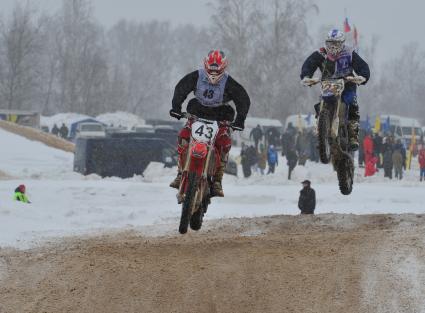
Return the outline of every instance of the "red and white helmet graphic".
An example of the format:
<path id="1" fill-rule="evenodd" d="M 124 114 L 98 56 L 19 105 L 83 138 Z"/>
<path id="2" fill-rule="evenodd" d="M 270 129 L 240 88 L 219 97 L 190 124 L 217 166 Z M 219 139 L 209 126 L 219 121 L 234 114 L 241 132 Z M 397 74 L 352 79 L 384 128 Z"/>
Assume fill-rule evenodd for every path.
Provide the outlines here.
<path id="1" fill-rule="evenodd" d="M 209 81 L 213 84 L 217 84 L 220 80 L 224 74 L 228 64 L 227 58 L 223 52 L 219 50 L 211 50 L 205 58 L 204 63 L 205 70 L 208 76 Z"/>

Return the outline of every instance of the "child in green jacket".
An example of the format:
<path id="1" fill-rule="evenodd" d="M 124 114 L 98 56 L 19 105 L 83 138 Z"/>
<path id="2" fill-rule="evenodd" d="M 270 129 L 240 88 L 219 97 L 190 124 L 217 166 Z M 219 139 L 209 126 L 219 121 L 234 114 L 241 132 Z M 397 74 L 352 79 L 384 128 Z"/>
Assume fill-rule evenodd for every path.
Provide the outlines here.
<path id="1" fill-rule="evenodd" d="M 25 203 L 31 203 L 25 193 L 26 189 L 25 185 L 21 184 L 15 189 L 14 200 L 19 201 Z"/>

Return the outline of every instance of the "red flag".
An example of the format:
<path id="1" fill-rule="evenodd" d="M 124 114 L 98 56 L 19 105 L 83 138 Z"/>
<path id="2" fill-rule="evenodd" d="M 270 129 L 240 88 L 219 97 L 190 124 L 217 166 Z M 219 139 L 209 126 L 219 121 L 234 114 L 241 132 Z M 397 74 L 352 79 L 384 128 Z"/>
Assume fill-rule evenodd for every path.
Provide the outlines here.
<path id="1" fill-rule="evenodd" d="M 351 31 L 351 28 L 348 21 L 348 19 L 346 16 L 344 23 L 344 32 L 347 33 Z"/>
<path id="2" fill-rule="evenodd" d="M 356 27 L 354 26 L 353 34 L 354 44 L 355 47 L 358 47 L 358 32 Z"/>

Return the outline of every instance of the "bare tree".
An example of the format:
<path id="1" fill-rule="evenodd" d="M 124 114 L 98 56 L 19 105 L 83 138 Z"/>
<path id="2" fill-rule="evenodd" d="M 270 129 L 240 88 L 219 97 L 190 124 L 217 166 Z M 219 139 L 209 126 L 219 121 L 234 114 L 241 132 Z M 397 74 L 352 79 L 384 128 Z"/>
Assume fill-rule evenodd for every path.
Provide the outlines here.
<path id="1" fill-rule="evenodd" d="M 128 111 L 149 116 L 157 116 L 166 112 L 168 108 L 172 94 L 171 86 L 173 69 L 178 65 L 173 64 L 174 49 L 171 29 L 169 23 L 160 22 L 140 23 L 121 21 L 112 28 L 108 34 L 108 44 L 110 52 L 109 64 L 112 81 L 111 89 L 122 95 L 114 94 L 113 98 L 120 102 L 120 107 L 125 107 Z"/>
<path id="2" fill-rule="evenodd" d="M 106 88 L 108 81 L 106 58 L 104 54 L 105 50 L 102 42 L 103 32 L 102 28 L 95 23 L 92 10 L 91 2 L 86 0 L 64 0 L 61 13 L 57 19 L 57 23 L 59 30 L 56 34 L 55 52 L 57 53 L 58 71 L 58 106 L 64 110 L 74 111 L 88 114 L 92 114 L 100 109 L 98 107 L 103 105 L 102 101 L 99 97 Z"/>
<path id="3" fill-rule="evenodd" d="M 38 61 L 41 52 L 40 39 L 40 32 L 41 24 L 36 19 L 36 12 L 28 3 L 23 7 L 19 2 L 14 7 L 11 18 L 0 23 L 1 33 L 0 44 L 2 48 L 0 55 L 1 72 L 0 75 L 0 90 L 3 106 L 9 109 L 30 109 L 33 105 L 31 102 L 37 90 L 37 73 Z"/>

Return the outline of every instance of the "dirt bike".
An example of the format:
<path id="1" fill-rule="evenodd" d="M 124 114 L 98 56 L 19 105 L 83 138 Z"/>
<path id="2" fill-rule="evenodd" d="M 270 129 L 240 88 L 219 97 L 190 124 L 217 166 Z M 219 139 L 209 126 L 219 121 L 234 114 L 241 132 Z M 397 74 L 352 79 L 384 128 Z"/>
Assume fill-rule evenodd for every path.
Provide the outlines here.
<path id="1" fill-rule="evenodd" d="M 324 80 L 312 79 L 310 85 L 313 85 L 321 82 L 321 99 L 318 116 L 317 130 L 318 134 L 318 146 L 320 159 L 322 163 L 327 164 L 332 161 L 333 166 L 336 171 L 340 190 L 343 195 L 350 195 L 353 189 L 354 171 L 354 163 L 352 153 L 350 149 L 348 126 L 348 106 L 342 100 L 341 96 L 345 87 L 345 79 L 325 79 Z"/>
<path id="2" fill-rule="evenodd" d="M 182 172 L 182 178 L 178 194 L 177 193 L 178 203 L 182 203 L 182 208 L 179 231 L 182 235 L 186 233 L 189 225 L 192 230 L 199 230 L 202 225 L 204 215 L 207 211 L 208 206 L 211 202 L 213 195 L 212 191 L 213 179 L 216 169 L 220 163 L 220 158 L 219 153 L 215 147 L 215 141 L 220 128 L 228 127 L 230 131 L 230 123 L 225 121 L 221 122 L 203 119 L 197 117 L 188 113 L 183 113 L 183 117 L 187 119 L 191 122 L 191 135 L 189 144 L 186 153 L 186 160 Z"/>

